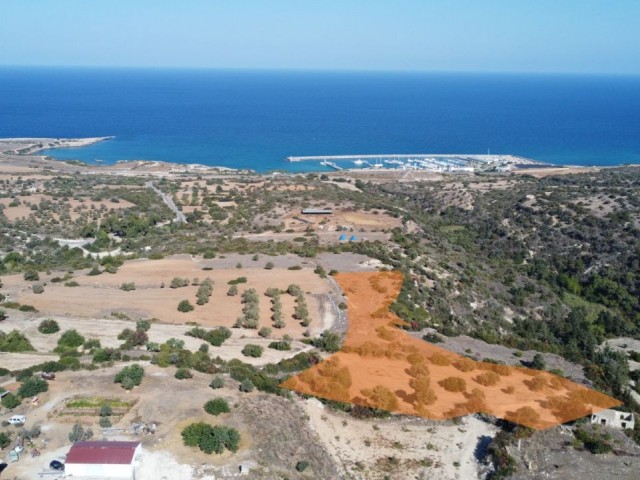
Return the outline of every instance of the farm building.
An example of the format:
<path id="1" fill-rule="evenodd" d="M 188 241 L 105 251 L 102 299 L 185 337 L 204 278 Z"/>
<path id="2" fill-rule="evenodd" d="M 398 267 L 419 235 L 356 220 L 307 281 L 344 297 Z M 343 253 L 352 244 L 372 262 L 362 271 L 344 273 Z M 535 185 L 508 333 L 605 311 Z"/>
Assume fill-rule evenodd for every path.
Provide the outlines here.
<path id="1" fill-rule="evenodd" d="M 617 428 L 626 429 L 634 429 L 634 417 L 633 413 L 623 412 L 609 409 L 605 409 L 591 415 L 591 423 L 594 424 L 604 425 Z"/>
<path id="2" fill-rule="evenodd" d="M 141 442 L 113 441 L 85 441 L 75 443 L 70 449 L 65 462 L 65 474 L 77 479 L 88 478 L 101 478 L 135 480 L 135 459 L 141 452 Z"/>
<path id="3" fill-rule="evenodd" d="M 301 211 L 302 214 L 309 215 L 329 215 L 333 213 L 332 209 L 328 208 L 306 208 Z"/>

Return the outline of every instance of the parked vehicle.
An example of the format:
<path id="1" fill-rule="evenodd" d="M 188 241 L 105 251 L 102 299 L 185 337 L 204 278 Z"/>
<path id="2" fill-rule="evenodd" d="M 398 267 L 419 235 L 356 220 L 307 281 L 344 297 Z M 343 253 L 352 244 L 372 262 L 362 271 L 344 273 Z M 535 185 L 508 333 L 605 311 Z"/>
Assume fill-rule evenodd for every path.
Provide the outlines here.
<path id="1" fill-rule="evenodd" d="M 53 372 L 42 372 L 40 377 L 46 380 L 54 380 L 55 378 L 55 373 Z"/>
<path id="2" fill-rule="evenodd" d="M 63 463 L 57 460 L 52 460 L 49 465 L 50 469 L 58 471 L 64 471 L 64 467 L 65 468 Z"/>
<path id="3" fill-rule="evenodd" d="M 22 425 L 26 423 L 26 416 L 22 415 L 13 415 L 7 422 L 13 425 Z"/>

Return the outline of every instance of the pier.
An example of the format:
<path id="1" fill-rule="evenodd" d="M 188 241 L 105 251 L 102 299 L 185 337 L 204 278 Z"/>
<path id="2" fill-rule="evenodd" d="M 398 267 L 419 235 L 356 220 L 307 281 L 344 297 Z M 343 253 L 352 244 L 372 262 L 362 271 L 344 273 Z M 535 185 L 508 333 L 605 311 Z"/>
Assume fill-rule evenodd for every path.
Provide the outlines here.
<path id="1" fill-rule="evenodd" d="M 343 167 L 341 167 L 334 163 L 335 162 L 328 161 L 324 160 L 326 161 L 322 161 L 321 164 L 327 166 L 331 167 L 337 170 L 343 170 Z"/>
<path id="2" fill-rule="evenodd" d="M 317 161 L 322 165 L 338 170 L 348 170 L 352 169 L 367 170 L 417 170 L 439 172 L 506 171 L 523 166 L 538 164 L 539 163 L 526 158 L 510 155 L 472 154 L 367 154 L 361 155 L 307 156 L 290 156 L 285 159 L 290 162 Z M 340 165 L 339 162 L 345 162 L 349 165 Z"/>

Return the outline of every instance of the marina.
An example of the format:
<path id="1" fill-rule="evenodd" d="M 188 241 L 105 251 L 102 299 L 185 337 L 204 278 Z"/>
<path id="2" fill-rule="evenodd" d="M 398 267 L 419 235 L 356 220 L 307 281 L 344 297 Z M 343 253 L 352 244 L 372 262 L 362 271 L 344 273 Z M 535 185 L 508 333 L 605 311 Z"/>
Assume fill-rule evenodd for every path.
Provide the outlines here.
<path id="1" fill-rule="evenodd" d="M 368 154 L 364 155 L 307 156 L 291 156 L 286 158 L 287 162 L 318 162 L 323 166 L 332 168 L 336 170 L 362 169 L 371 170 L 420 170 L 438 172 L 465 172 L 488 171 L 507 171 L 518 167 L 535 165 L 540 163 L 527 158 L 511 155 L 502 155 L 442 154 Z"/>

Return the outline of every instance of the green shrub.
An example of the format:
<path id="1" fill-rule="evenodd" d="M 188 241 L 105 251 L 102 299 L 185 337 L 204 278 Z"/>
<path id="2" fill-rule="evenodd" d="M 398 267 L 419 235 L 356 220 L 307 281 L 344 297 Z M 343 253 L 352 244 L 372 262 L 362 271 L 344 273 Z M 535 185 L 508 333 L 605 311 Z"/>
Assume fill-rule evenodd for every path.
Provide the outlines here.
<path id="1" fill-rule="evenodd" d="M 0 351 L 5 352 L 16 352 L 33 351 L 35 350 L 27 338 L 23 334 L 16 330 L 14 330 L 6 334 L 0 331 Z"/>
<path id="2" fill-rule="evenodd" d="M 10 445 L 11 441 L 9 434 L 8 434 L 4 432 L 0 432 L 0 449 L 4 449 Z"/>
<path id="3" fill-rule="evenodd" d="M 11 393 L 9 393 L 2 398 L 1 401 L 2 406 L 10 410 L 20 405 L 22 401 L 21 398 Z"/>
<path id="4" fill-rule="evenodd" d="M 263 352 L 263 347 L 262 347 L 258 345 L 250 344 L 246 344 L 242 350 L 242 354 L 249 357 L 258 358 L 262 356 Z"/>
<path id="5" fill-rule="evenodd" d="M 228 285 L 234 285 L 247 283 L 247 278 L 245 277 L 238 277 L 238 278 L 231 280 L 228 283 Z"/>
<path id="6" fill-rule="evenodd" d="M 187 446 L 198 447 L 205 453 L 210 454 L 214 452 L 220 455 L 226 449 L 232 452 L 238 452 L 240 441 L 240 436 L 236 429 L 218 425 L 212 426 L 201 422 L 188 425 L 182 432 L 183 443 Z"/>
<path id="7" fill-rule="evenodd" d="M 189 301 L 185 299 L 180 302 L 177 308 L 178 312 L 186 313 L 194 310 L 193 304 L 192 306 Z"/>
<path id="8" fill-rule="evenodd" d="M 259 336 L 264 338 L 268 338 L 271 336 L 272 332 L 271 328 L 267 327 L 264 327 L 260 329 L 258 333 Z"/>
<path id="9" fill-rule="evenodd" d="M 68 330 L 63 333 L 58 341 L 58 345 L 63 347 L 76 348 L 83 345 L 85 340 L 83 336 L 78 333 L 75 329 L 71 329 L 73 330 Z"/>
<path id="10" fill-rule="evenodd" d="M 194 376 L 193 375 L 189 369 L 184 368 L 180 368 L 176 370 L 175 374 L 175 378 L 180 380 L 185 379 L 190 379 Z"/>
<path id="11" fill-rule="evenodd" d="M 136 290 L 136 287 L 134 282 L 130 282 L 126 283 L 122 283 L 120 288 L 124 291 L 132 291 Z"/>
<path id="12" fill-rule="evenodd" d="M 18 310 L 24 312 L 36 312 L 37 310 L 36 308 L 31 305 L 23 305 L 25 304 L 18 306 Z"/>
<path id="13" fill-rule="evenodd" d="M 146 319 L 142 320 L 139 320 L 136 324 L 136 329 L 146 331 L 150 330 L 151 326 L 151 321 Z"/>
<path id="14" fill-rule="evenodd" d="M 89 276 L 96 276 L 101 274 L 104 272 L 100 271 L 100 270 L 98 266 L 94 266 L 87 274 Z"/>
<path id="15" fill-rule="evenodd" d="M 340 344 L 341 340 L 341 336 L 336 333 L 327 330 L 322 332 L 320 337 L 314 340 L 313 344 L 315 347 L 330 353 L 334 353 L 340 350 L 341 346 Z"/>
<path id="16" fill-rule="evenodd" d="M 105 416 L 101 416 L 99 420 L 99 426 L 102 428 L 109 428 L 112 426 L 112 422 L 110 421 L 109 417 Z"/>
<path id="17" fill-rule="evenodd" d="M 254 385 L 252 381 L 248 378 L 247 378 L 241 382 L 239 386 L 240 391 L 248 393 L 253 391 L 254 389 Z"/>
<path id="18" fill-rule="evenodd" d="M 119 350 L 111 348 L 100 348 L 95 351 L 93 355 L 92 361 L 96 363 L 100 363 L 119 360 L 121 359 L 121 353 Z"/>
<path id="19" fill-rule="evenodd" d="M 42 284 L 38 283 L 32 285 L 32 292 L 35 294 L 40 294 L 44 293 L 44 287 Z"/>
<path id="20" fill-rule="evenodd" d="M 25 281 L 38 281 L 39 279 L 39 275 L 37 271 L 33 270 L 28 270 L 24 273 L 23 277 Z"/>
<path id="21" fill-rule="evenodd" d="M 305 460 L 301 460 L 303 461 L 298 461 L 295 467 L 298 472 L 303 472 L 309 467 L 309 463 Z"/>
<path id="22" fill-rule="evenodd" d="M 170 284 L 170 288 L 174 289 L 184 287 L 189 285 L 189 280 L 186 278 L 174 277 L 171 282 Z"/>
<path id="23" fill-rule="evenodd" d="M 137 364 L 133 364 L 124 368 L 114 376 L 114 383 L 120 383 L 125 389 L 129 390 L 141 384 L 141 382 L 144 376 L 144 368 Z"/>
<path id="24" fill-rule="evenodd" d="M 224 378 L 221 376 L 215 376 L 209 385 L 212 389 L 219 389 L 224 387 L 225 383 Z"/>
<path id="25" fill-rule="evenodd" d="M 48 390 L 48 383 L 43 379 L 35 377 L 29 377 L 24 380 L 21 384 L 17 392 L 18 395 L 23 398 L 27 398 L 35 396 L 39 394 Z"/>
<path id="26" fill-rule="evenodd" d="M 71 442 L 75 443 L 79 441 L 84 441 L 88 440 L 93 437 L 93 431 L 90 429 L 85 430 L 80 423 L 75 423 L 68 437 Z"/>
<path id="27" fill-rule="evenodd" d="M 271 342 L 268 346 L 268 348 L 274 349 L 280 351 L 287 351 L 291 350 L 291 346 L 289 342 L 283 341 L 273 341 L 275 342 Z"/>
<path id="28" fill-rule="evenodd" d="M 65 287 L 78 287 L 79 285 L 80 284 L 76 281 L 69 281 L 64 284 Z"/>
<path id="29" fill-rule="evenodd" d="M 229 413 L 230 409 L 227 401 L 223 398 L 215 398 L 205 403 L 204 410 L 208 413 L 216 416 L 222 413 Z"/>
<path id="30" fill-rule="evenodd" d="M 112 415 L 113 411 L 112 407 L 108 404 L 103 404 L 100 409 L 99 414 L 102 417 L 107 417 Z"/>
<path id="31" fill-rule="evenodd" d="M 45 319 L 39 324 L 38 331 L 43 334 L 50 334 L 57 333 L 60 329 L 59 325 L 55 320 L 51 319 Z"/>

